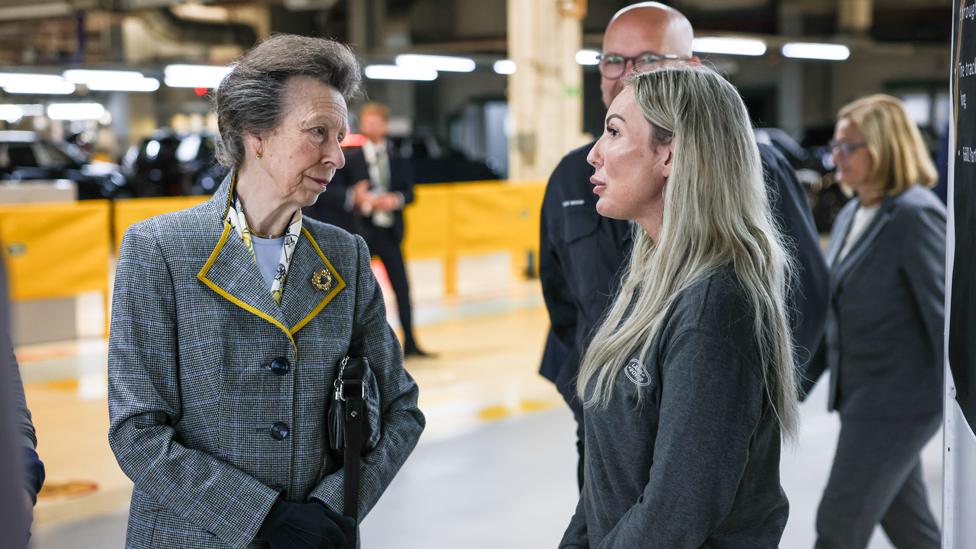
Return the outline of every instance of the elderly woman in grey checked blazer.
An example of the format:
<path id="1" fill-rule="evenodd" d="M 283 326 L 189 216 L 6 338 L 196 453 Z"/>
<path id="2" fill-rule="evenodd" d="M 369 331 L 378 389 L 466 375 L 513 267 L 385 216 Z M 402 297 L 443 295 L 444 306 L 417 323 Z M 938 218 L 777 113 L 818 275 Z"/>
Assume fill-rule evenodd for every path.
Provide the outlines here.
<path id="1" fill-rule="evenodd" d="M 282 35 L 270 38 L 243 56 L 215 92 L 221 140 L 218 159 L 232 170 L 211 200 L 194 208 L 154 218 L 130 227 L 123 239 L 115 283 L 109 352 L 110 442 L 122 469 L 134 482 L 126 545 L 133 548 L 341 547 L 351 524 L 342 514 L 344 469 L 330 452 L 326 423 L 329 395 L 341 360 L 353 346 L 369 359 L 378 382 L 381 438 L 363 457 L 358 513 L 362 517 L 376 502 L 413 449 L 425 424 L 417 405 L 418 387 L 402 366 L 400 346 L 386 321 L 383 299 L 369 266 L 369 251 L 361 238 L 302 216 L 300 208 L 313 204 L 344 160 L 339 144 L 346 130 L 347 100 L 359 90 L 359 66 L 348 48 L 330 40 Z"/>

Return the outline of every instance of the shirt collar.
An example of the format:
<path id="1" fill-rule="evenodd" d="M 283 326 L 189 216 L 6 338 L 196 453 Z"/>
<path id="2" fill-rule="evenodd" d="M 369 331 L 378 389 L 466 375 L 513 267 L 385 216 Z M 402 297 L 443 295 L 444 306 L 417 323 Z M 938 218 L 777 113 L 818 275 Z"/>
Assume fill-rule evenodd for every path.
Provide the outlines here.
<path id="1" fill-rule="evenodd" d="M 374 143 L 368 139 L 363 146 L 364 152 L 366 152 L 370 157 L 375 158 L 376 155 L 382 152 L 386 152 L 386 140 L 383 140 L 378 143 Z"/>

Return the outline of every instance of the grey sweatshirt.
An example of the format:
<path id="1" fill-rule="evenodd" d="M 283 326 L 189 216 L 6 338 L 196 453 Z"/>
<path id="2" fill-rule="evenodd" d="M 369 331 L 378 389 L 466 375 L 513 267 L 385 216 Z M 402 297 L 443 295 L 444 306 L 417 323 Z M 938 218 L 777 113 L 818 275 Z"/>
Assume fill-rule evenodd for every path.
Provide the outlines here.
<path id="1" fill-rule="evenodd" d="M 764 388 L 758 352 L 754 343 L 753 313 L 730 271 L 722 270 L 686 289 L 671 307 L 643 365 L 639 359 L 639 346 L 615 382 L 612 400 L 605 406 L 584 409 L 586 447 L 585 482 L 578 506 L 559 548 L 762 549 L 777 547 L 788 517 L 788 503 L 779 481 L 780 431 Z"/>

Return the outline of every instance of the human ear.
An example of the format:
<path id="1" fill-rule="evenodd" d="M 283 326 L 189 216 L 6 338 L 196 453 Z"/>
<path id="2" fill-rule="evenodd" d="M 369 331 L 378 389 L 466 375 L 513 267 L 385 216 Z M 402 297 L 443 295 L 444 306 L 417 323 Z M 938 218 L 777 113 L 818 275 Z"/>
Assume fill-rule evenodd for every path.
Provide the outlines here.
<path id="1" fill-rule="evenodd" d="M 246 131 L 244 135 L 244 140 L 246 156 L 256 156 L 259 158 L 264 154 L 264 139 L 260 136 Z"/>
<path id="2" fill-rule="evenodd" d="M 662 176 L 666 179 L 670 176 L 670 172 L 673 165 L 674 155 L 674 146 L 673 141 L 666 146 L 666 150 L 667 156 L 666 156 L 662 166 Z"/>

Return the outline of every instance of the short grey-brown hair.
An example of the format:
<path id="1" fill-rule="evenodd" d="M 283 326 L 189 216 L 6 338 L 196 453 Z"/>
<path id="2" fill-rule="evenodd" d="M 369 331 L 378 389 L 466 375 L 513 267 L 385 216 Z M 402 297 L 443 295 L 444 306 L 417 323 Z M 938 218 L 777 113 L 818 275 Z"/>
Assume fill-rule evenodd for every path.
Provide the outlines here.
<path id="1" fill-rule="evenodd" d="M 359 93 L 361 78 L 359 62 L 347 46 L 333 40 L 285 34 L 270 37 L 247 52 L 237 61 L 232 70 L 222 81 L 213 96 L 220 136 L 217 142 L 217 160 L 223 166 L 234 169 L 242 166 L 244 158 L 244 136 L 249 133 L 257 135 L 274 129 L 280 124 L 283 113 L 282 94 L 286 80 L 296 76 L 308 76 L 335 88 L 347 102 Z"/>

